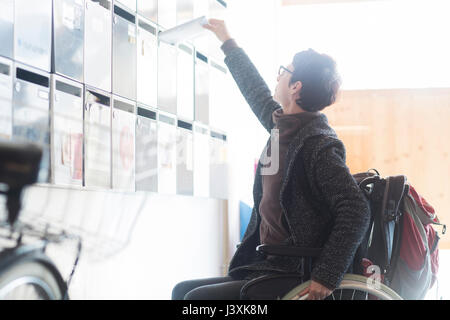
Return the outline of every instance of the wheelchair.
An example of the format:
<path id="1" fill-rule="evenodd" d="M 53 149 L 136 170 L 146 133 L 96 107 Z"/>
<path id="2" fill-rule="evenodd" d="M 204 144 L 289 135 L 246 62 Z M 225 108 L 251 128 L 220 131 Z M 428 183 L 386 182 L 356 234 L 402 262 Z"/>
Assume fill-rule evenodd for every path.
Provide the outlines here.
<path id="1" fill-rule="evenodd" d="M 259 245 L 256 249 L 260 254 L 268 256 L 301 257 L 303 273 L 267 275 L 261 276 L 248 281 L 241 289 L 241 300 L 306 300 L 308 294 L 302 296 L 301 293 L 311 284 L 310 275 L 314 258 L 318 257 L 320 253 L 320 249 L 310 248 L 301 248 L 292 246 L 272 245 Z M 377 279 L 359 274 L 348 273 L 344 275 L 343 279 L 339 285 L 326 300 L 403 300 L 400 295 Z"/>
<path id="2" fill-rule="evenodd" d="M 400 235 L 402 231 L 399 222 L 403 210 L 401 198 L 409 192 L 405 176 L 387 177 L 393 191 L 385 192 L 386 179 L 382 179 L 374 168 L 366 172 L 355 174 L 354 178 L 368 199 L 378 201 L 370 201 L 371 213 L 371 220 L 368 230 L 355 255 L 354 260 L 348 271 L 344 276 L 339 287 L 334 290 L 327 300 L 403 300 L 400 294 L 389 287 L 394 272 L 400 246 Z M 304 300 L 308 297 L 299 295 L 311 284 L 310 275 L 314 259 L 320 255 L 322 249 L 314 248 L 302 248 L 294 246 L 274 245 L 258 245 L 256 251 L 264 256 L 272 256 L 295 257 L 301 258 L 302 263 L 301 274 L 278 274 L 264 275 L 250 280 L 241 288 L 241 299 L 246 300 L 263 299 Z M 379 203 L 390 203 L 390 208 L 384 207 Z M 365 258 L 366 265 L 361 265 Z"/>

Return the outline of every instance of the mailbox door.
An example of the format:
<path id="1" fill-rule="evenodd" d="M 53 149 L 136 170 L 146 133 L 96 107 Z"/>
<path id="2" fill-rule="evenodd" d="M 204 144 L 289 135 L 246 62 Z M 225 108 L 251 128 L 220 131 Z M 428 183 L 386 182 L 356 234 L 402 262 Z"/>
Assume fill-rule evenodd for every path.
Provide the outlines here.
<path id="1" fill-rule="evenodd" d="M 211 62 L 210 66 L 210 101 L 209 105 L 210 109 L 210 124 L 212 127 L 219 128 L 223 130 L 227 128 L 226 127 L 227 113 L 226 115 L 227 108 L 227 98 L 226 96 L 228 92 L 226 88 L 227 74 L 226 68 L 214 62 Z"/>
<path id="2" fill-rule="evenodd" d="M 136 21 L 135 15 L 130 13 L 117 5 L 114 5 L 113 32 L 113 93 L 120 96 L 133 100 L 136 99 Z"/>
<path id="3" fill-rule="evenodd" d="M 13 140 L 32 142 L 40 145 L 43 149 L 43 156 L 41 162 L 41 168 L 38 177 L 38 182 L 49 182 L 50 158 L 50 147 L 49 143 L 50 125 L 50 112 L 49 97 L 50 85 L 49 74 L 30 67 L 16 64 L 15 71 L 13 98 Z"/>
<path id="4" fill-rule="evenodd" d="M 159 41 L 158 58 L 158 108 L 166 112 L 173 114 L 177 114 L 177 82 L 176 78 L 177 74 L 177 53 L 175 47 Z"/>
<path id="5" fill-rule="evenodd" d="M 194 174 L 193 178 L 194 188 L 194 196 L 209 197 L 209 169 L 210 163 L 209 159 L 210 155 L 209 148 L 210 150 L 210 139 L 209 132 L 207 127 L 199 126 L 195 126 L 194 131 Z"/>
<path id="6" fill-rule="evenodd" d="M 177 25 L 179 25 L 191 20 L 194 19 L 193 11 L 194 9 L 194 0 L 177 0 L 176 7 L 176 21 Z"/>
<path id="7" fill-rule="evenodd" d="M 194 114 L 194 65 L 193 50 L 191 47 L 184 45 L 180 45 L 178 53 L 178 64 L 177 85 L 177 112 L 178 116 L 184 118 L 188 120 L 193 120 Z"/>
<path id="8" fill-rule="evenodd" d="M 13 59 L 14 30 L 14 0 L 2 0 L 2 8 L 0 11 L 0 43 L 2 44 L 0 47 L 0 56 L 7 57 L 5 58 Z"/>
<path id="9" fill-rule="evenodd" d="M 177 157 L 176 156 L 177 164 L 177 193 L 185 195 L 193 195 L 193 149 L 192 124 L 184 121 L 178 120 L 177 139 L 176 147 Z"/>
<path id="10" fill-rule="evenodd" d="M 20 0 L 16 0 L 14 12 L 15 13 L 14 28 L 14 52 L 15 60 L 20 62 L 45 71 L 50 72 L 51 43 L 52 23 L 52 0 L 42 0 L 36 1 Z"/>
<path id="11" fill-rule="evenodd" d="M 13 92 L 12 88 L 13 84 L 13 64 L 11 60 L 4 58 L 0 58 L 0 140 L 10 140 L 12 136 L 12 100 Z"/>
<path id="12" fill-rule="evenodd" d="M 159 0 L 158 3 L 158 24 L 163 27 L 167 29 L 175 27 L 176 25 L 177 14 L 176 9 L 176 0 Z"/>
<path id="13" fill-rule="evenodd" d="M 175 118 L 159 114 L 158 129 L 158 192 L 164 194 L 176 194 L 176 135 L 177 131 L 176 127 Z"/>
<path id="14" fill-rule="evenodd" d="M 52 77 L 52 104 L 51 102 L 52 114 L 51 152 L 52 158 L 52 182 L 61 185 L 73 185 L 82 186 L 83 170 L 82 171 L 83 160 L 83 85 L 54 75 Z"/>
<path id="15" fill-rule="evenodd" d="M 158 143 L 157 136 L 158 138 L 157 121 L 157 113 L 144 107 L 138 107 L 137 113 L 136 134 L 136 190 L 150 191 L 157 192 L 158 190 L 158 151 L 157 147 Z"/>
<path id="16" fill-rule="evenodd" d="M 226 136 L 221 133 L 211 131 L 210 158 L 210 196 L 214 198 L 224 199 L 228 199 L 228 176 L 227 155 L 226 140 Z"/>
<path id="17" fill-rule="evenodd" d="M 158 0 L 137 0 L 137 10 L 139 14 L 148 19 L 149 19 L 155 23 L 158 23 Z"/>
<path id="18" fill-rule="evenodd" d="M 135 107 L 135 103 L 131 101 L 126 101 L 117 97 L 113 98 L 112 125 L 112 185 L 114 189 L 126 191 L 135 191 L 135 126 L 136 122 Z"/>
<path id="19" fill-rule="evenodd" d="M 90 187 L 111 188 L 111 100 L 110 96 L 108 93 L 86 88 L 85 90 L 84 127 L 85 172 L 84 185 Z"/>
<path id="20" fill-rule="evenodd" d="M 107 92 L 111 92 L 111 75 L 112 53 L 112 30 L 111 26 L 112 22 L 111 5 L 111 1 L 107 0 L 94 1 L 90 0 L 86 0 L 85 11 L 85 36 L 84 63 L 85 83 L 90 86 Z"/>
<path id="21" fill-rule="evenodd" d="M 53 9 L 54 13 L 54 27 L 53 31 L 54 45 L 54 57 L 53 61 L 54 65 L 52 71 L 56 73 L 73 79 L 80 82 L 84 82 L 83 71 L 84 39 L 84 0 L 55 0 Z"/>
<path id="22" fill-rule="evenodd" d="M 136 8 L 137 2 L 136 0 L 116 0 L 117 3 L 120 3 L 126 7 L 132 12 L 136 12 Z"/>
<path id="23" fill-rule="evenodd" d="M 157 56 L 158 52 L 157 37 L 156 39 L 157 29 L 155 26 L 141 18 L 138 21 L 137 46 L 137 101 L 145 105 L 148 105 L 156 108 L 157 104 L 157 85 L 158 75 L 157 71 L 158 63 Z"/>
<path id="24" fill-rule="evenodd" d="M 195 120 L 200 122 L 204 124 L 209 124 L 209 70 L 208 61 L 207 57 L 198 52 L 196 53 L 195 74 Z"/>

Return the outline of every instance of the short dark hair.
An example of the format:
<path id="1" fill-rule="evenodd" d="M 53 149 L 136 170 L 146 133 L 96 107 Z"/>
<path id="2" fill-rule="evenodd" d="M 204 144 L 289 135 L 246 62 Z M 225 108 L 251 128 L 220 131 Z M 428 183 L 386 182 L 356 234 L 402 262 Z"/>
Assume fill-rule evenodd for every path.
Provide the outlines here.
<path id="1" fill-rule="evenodd" d="M 302 87 L 300 93 L 300 97 L 296 102 L 303 110 L 311 112 L 319 111 L 332 104 L 336 101 L 337 94 L 341 83 L 341 79 L 336 69 L 336 62 L 329 56 L 325 54 L 321 54 L 312 49 L 308 49 L 297 53 L 293 59 L 293 64 L 294 70 L 289 84 L 291 84 L 297 81 L 302 81 Z"/>

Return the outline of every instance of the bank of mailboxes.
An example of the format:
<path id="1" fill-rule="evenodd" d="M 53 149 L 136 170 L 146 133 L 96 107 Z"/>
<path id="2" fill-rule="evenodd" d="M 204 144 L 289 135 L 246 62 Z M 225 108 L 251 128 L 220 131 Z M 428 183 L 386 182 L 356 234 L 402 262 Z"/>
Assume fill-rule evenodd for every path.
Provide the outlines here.
<path id="1" fill-rule="evenodd" d="M 12 91 L 13 83 L 13 67 L 12 60 L 0 57 L 0 139 L 5 140 L 10 140 L 12 136 L 12 101 L 13 89 Z"/>
<path id="2" fill-rule="evenodd" d="M 225 197 L 225 180 L 216 185 L 224 176 L 224 151 L 227 145 L 223 134 L 215 130 L 209 131 L 209 123 L 220 128 L 218 108 L 223 108 L 223 99 L 216 94 L 224 77 L 214 76 L 224 72 L 223 66 L 210 62 L 205 52 L 197 52 L 191 42 L 171 45 L 158 41 L 158 32 L 189 20 L 211 8 L 211 1 L 176 0 L 115 1 L 107 0 L 3 0 L 0 17 L 0 139 L 34 142 L 40 145 L 44 151 L 39 178 L 40 182 L 128 191 L 141 190 L 170 194 Z M 210 85 L 210 79 L 217 80 L 217 85 Z"/>
<path id="3" fill-rule="evenodd" d="M 52 165 L 51 176 L 51 181 L 56 184 L 61 185 L 71 185 L 82 186 L 83 178 L 83 105 L 84 89 L 82 84 L 54 74 L 51 77 L 51 83 L 52 93 L 50 108 L 52 116 L 51 145 L 51 160 Z"/>
<path id="4" fill-rule="evenodd" d="M 50 162 L 50 110 L 49 106 L 50 90 L 50 83 L 49 74 L 43 71 L 20 64 L 16 63 L 14 68 L 13 101 L 13 116 L 12 139 L 18 141 L 24 141 L 36 143 L 43 149 L 43 154 L 41 162 L 41 167 L 38 176 L 38 182 L 49 182 Z"/>

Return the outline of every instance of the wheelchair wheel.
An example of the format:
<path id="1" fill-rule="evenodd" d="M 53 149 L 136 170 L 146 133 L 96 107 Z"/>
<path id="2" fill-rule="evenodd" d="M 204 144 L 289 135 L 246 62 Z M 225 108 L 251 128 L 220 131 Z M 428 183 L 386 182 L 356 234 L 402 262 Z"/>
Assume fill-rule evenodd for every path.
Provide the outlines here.
<path id="1" fill-rule="evenodd" d="M 47 256 L 43 254 L 40 250 L 34 250 L 24 253 L 19 253 L 17 249 L 10 252 L 2 252 L 0 259 L 0 300 L 54 300 L 65 299 L 66 285 L 57 269 Z"/>
<path id="2" fill-rule="evenodd" d="M 325 300 L 373 300 L 377 299 L 382 300 L 403 300 L 398 294 L 387 286 L 383 284 L 372 285 L 367 283 L 368 278 L 360 275 L 352 274 L 346 274 L 343 279 L 339 287 L 333 291 L 333 293 Z M 282 300 L 305 300 L 308 295 L 300 296 L 300 293 L 310 285 L 311 280 L 299 285 L 283 296 Z"/>

